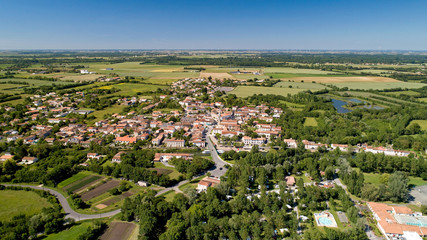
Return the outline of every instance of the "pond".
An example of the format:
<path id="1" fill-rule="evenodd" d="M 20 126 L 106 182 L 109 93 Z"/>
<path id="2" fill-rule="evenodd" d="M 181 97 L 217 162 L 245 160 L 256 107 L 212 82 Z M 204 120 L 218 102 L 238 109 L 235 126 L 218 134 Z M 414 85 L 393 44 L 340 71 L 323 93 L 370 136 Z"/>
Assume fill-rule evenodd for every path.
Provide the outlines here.
<path id="1" fill-rule="evenodd" d="M 347 109 L 342 106 L 344 106 L 348 103 L 340 100 L 335 99 L 331 99 L 334 107 L 336 108 L 338 113 L 347 113 L 353 111 L 348 109 Z"/>

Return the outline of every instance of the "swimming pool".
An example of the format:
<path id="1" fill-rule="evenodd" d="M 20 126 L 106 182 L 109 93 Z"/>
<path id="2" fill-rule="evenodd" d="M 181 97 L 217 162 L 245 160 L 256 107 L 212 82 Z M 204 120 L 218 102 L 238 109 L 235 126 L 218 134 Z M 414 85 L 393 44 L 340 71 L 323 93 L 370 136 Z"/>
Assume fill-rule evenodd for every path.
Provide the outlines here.
<path id="1" fill-rule="evenodd" d="M 332 220 L 326 217 L 319 217 L 318 219 L 319 225 L 328 226 L 333 226 L 333 224 Z"/>

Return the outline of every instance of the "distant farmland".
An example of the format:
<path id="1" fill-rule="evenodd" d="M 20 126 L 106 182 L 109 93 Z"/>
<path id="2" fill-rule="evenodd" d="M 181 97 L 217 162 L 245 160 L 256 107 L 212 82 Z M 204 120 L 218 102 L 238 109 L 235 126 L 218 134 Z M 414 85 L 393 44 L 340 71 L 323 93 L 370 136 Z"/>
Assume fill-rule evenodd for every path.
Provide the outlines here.
<path id="1" fill-rule="evenodd" d="M 272 94 L 277 95 L 286 96 L 289 94 L 296 94 L 300 92 L 308 90 L 308 89 L 287 88 L 273 87 L 268 87 L 248 86 L 238 86 L 232 91 L 228 93 L 231 94 L 236 94 L 236 96 L 241 97 L 246 97 L 251 96 L 255 94 Z"/>

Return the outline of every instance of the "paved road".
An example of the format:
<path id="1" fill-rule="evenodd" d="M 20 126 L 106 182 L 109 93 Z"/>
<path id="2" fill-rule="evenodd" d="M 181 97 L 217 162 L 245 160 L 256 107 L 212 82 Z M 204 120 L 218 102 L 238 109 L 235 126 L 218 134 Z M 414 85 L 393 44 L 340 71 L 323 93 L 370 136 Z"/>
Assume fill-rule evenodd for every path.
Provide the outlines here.
<path id="1" fill-rule="evenodd" d="M 213 162 L 214 160 L 215 166 L 209 171 L 211 174 L 211 176 L 219 177 L 223 176 L 226 172 L 227 170 L 224 165 L 228 165 L 232 166 L 233 164 L 228 163 L 220 158 L 210 138 L 212 136 L 208 135 L 206 139 L 208 144 L 208 148 L 212 157 Z"/>
<path id="2" fill-rule="evenodd" d="M 46 187 L 29 185 L 13 184 L 3 184 L 1 185 L 7 186 L 11 186 L 28 187 L 34 189 L 42 190 L 47 191 L 56 197 L 59 201 L 63 208 L 65 213 L 66 213 L 66 217 L 64 218 L 70 218 L 75 220 L 76 221 L 86 220 L 91 219 L 95 219 L 109 217 L 113 216 L 119 213 L 120 213 L 120 209 L 105 213 L 97 214 L 82 214 L 77 212 L 72 209 L 64 196 L 60 193 L 56 191 Z"/>
<path id="3" fill-rule="evenodd" d="M 82 214 L 77 212 L 72 209 L 67 200 L 62 194 L 52 189 L 40 186 L 26 185 L 22 184 L 1 184 L 7 186 L 11 186 L 28 187 L 34 189 L 48 191 L 58 199 L 66 214 L 66 218 L 70 218 L 76 221 L 109 217 L 113 216 L 121 212 L 121 208 L 110 212 L 98 214 Z M 209 136 L 207 138 L 208 145 L 213 161 L 215 162 L 215 166 L 210 170 L 211 176 L 219 177 L 224 175 L 227 170 L 224 165 L 233 165 L 222 160 L 219 156 Z M 178 192 L 182 192 L 178 187 L 182 185 L 188 183 L 188 180 L 184 180 L 173 186 L 164 189 L 158 192 L 156 195 L 157 196 L 161 195 L 171 190 Z"/>

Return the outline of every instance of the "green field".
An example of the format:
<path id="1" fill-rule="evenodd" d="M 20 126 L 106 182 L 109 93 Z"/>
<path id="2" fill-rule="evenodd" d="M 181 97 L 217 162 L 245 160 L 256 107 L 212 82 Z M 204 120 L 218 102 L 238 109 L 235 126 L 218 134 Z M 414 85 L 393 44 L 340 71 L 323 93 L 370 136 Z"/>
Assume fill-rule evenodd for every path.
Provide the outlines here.
<path id="1" fill-rule="evenodd" d="M 126 62 L 124 63 L 110 64 L 100 63 L 96 63 L 84 64 L 82 65 L 89 66 L 86 70 L 90 71 L 108 75 L 108 74 L 115 73 L 121 76 L 128 76 L 148 78 L 169 79 L 177 79 L 189 77 L 197 77 L 198 73 L 193 71 L 189 71 L 185 70 L 183 66 L 177 65 L 165 65 L 145 64 L 141 64 L 138 62 Z M 106 68 L 112 68 L 115 70 L 106 70 Z"/>
<path id="2" fill-rule="evenodd" d="M 274 87 L 278 87 L 287 88 L 291 87 L 293 88 L 310 89 L 316 91 L 316 90 L 325 89 L 325 88 L 328 89 L 328 87 L 322 85 L 317 83 L 307 82 L 296 82 L 282 81 L 274 85 Z"/>
<path id="3" fill-rule="evenodd" d="M 159 88 L 163 89 L 167 87 L 168 86 L 160 85 L 133 83 L 119 83 L 117 84 L 99 87 L 99 89 L 111 89 L 113 88 L 120 89 L 120 91 L 109 95 L 110 96 L 135 96 L 140 92 L 148 92 L 155 91 Z"/>
<path id="4" fill-rule="evenodd" d="M 182 174 L 177 171 L 176 168 L 165 166 L 163 163 L 157 162 L 154 163 L 155 168 L 158 168 L 165 169 L 173 171 L 167 175 L 172 179 L 178 179 Z"/>
<path id="5" fill-rule="evenodd" d="M 0 79 L 0 82 L 6 82 L 10 81 L 21 82 L 25 82 L 31 84 L 26 86 L 30 87 L 34 87 L 50 85 L 54 84 L 57 85 L 72 84 L 72 82 L 58 81 L 36 80 L 38 79 L 27 79 L 13 78 L 11 79 Z M 19 84 L 16 85 L 19 86 Z"/>
<path id="6" fill-rule="evenodd" d="M 280 102 L 286 104 L 287 107 L 296 108 L 304 108 L 305 106 L 306 105 L 294 103 L 282 100 L 280 100 Z"/>
<path id="7" fill-rule="evenodd" d="M 74 182 L 74 184 L 66 186 L 64 189 L 65 190 L 69 192 L 73 192 L 81 188 L 86 185 L 96 181 L 100 179 L 101 178 L 100 176 L 92 175 L 92 176 L 82 179 L 78 181 Z"/>
<path id="8" fill-rule="evenodd" d="M 78 223 L 77 224 L 68 229 L 61 231 L 61 232 L 49 235 L 44 239 L 47 240 L 73 240 L 77 239 L 78 236 L 84 233 L 85 233 L 89 226 L 93 226 L 93 225 L 92 221 L 86 221 Z"/>
<path id="9" fill-rule="evenodd" d="M 372 81 L 374 82 L 353 82 L 327 83 L 336 86 L 340 88 L 348 87 L 350 89 L 355 89 L 370 90 L 368 89 L 381 90 L 387 89 L 402 88 L 414 89 L 421 88 L 427 85 L 427 84 L 420 83 L 406 82 L 376 82 Z"/>
<path id="10" fill-rule="evenodd" d="M 103 119 L 105 114 L 108 114 L 121 113 L 126 106 L 124 105 L 113 105 L 113 106 L 106 108 L 102 110 L 96 110 L 92 113 L 89 115 L 93 116 L 92 115 L 96 117 L 95 121 L 101 120 Z"/>
<path id="11" fill-rule="evenodd" d="M 420 95 L 420 93 L 413 91 L 409 90 L 407 91 L 402 91 L 390 92 L 386 92 L 384 93 L 388 95 L 392 95 L 394 96 L 403 94 L 405 95 L 412 96 L 416 96 Z"/>
<path id="12" fill-rule="evenodd" d="M 228 93 L 231 94 L 236 94 L 236 96 L 241 97 L 246 97 L 251 96 L 255 94 L 272 94 L 277 95 L 286 96 L 289 94 L 296 94 L 303 91 L 308 90 L 308 89 L 285 88 L 273 87 L 268 87 L 248 86 L 238 86 L 232 91 Z"/>
<path id="13" fill-rule="evenodd" d="M 90 175 L 91 175 L 91 173 L 86 171 L 82 171 L 84 172 L 79 172 L 71 177 L 61 182 L 57 185 L 58 188 L 62 188 L 86 177 Z"/>
<path id="14" fill-rule="evenodd" d="M 427 131 L 427 120 L 412 120 L 408 126 L 412 125 L 410 124 L 414 124 L 416 123 L 420 125 L 421 129 L 421 130 L 426 131 Z"/>
<path id="15" fill-rule="evenodd" d="M 364 175 L 365 183 L 370 183 L 375 185 L 379 185 L 381 183 L 380 180 L 381 174 L 373 173 L 363 173 Z M 409 185 L 419 186 L 426 185 L 427 183 L 427 181 L 425 181 L 421 178 L 419 177 L 415 177 L 409 176 Z"/>
<path id="16" fill-rule="evenodd" d="M 329 71 L 325 71 L 314 69 L 303 69 L 295 68 L 277 67 L 268 67 L 264 69 L 264 74 L 277 73 L 297 74 L 307 74 L 311 75 L 315 74 L 318 75 L 337 74 L 336 72 Z"/>
<path id="17" fill-rule="evenodd" d="M 171 190 L 162 195 L 161 196 L 165 197 L 165 200 L 169 202 L 172 202 L 176 194 L 174 190 Z"/>
<path id="18" fill-rule="evenodd" d="M 317 120 L 313 117 L 306 117 L 304 122 L 304 126 L 311 126 L 315 127 L 318 126 Z"/>
<path id="19" fill-rule="evenodd" d="M 418 98 L 418 100 L 423 102 L 427 102 L 427 98 Z"/>
<path id="20" fill-rule="evenodd" d="M 10 220 L 14 216 L 21 214 L 29 215 L 33 215 L 41 212 L 42 208 L 52 206 L 46 199 L 41 197 L 36 193 L 31 191 L 17 190 L 0 190 L 0 221 L 6 221 Z"/>

